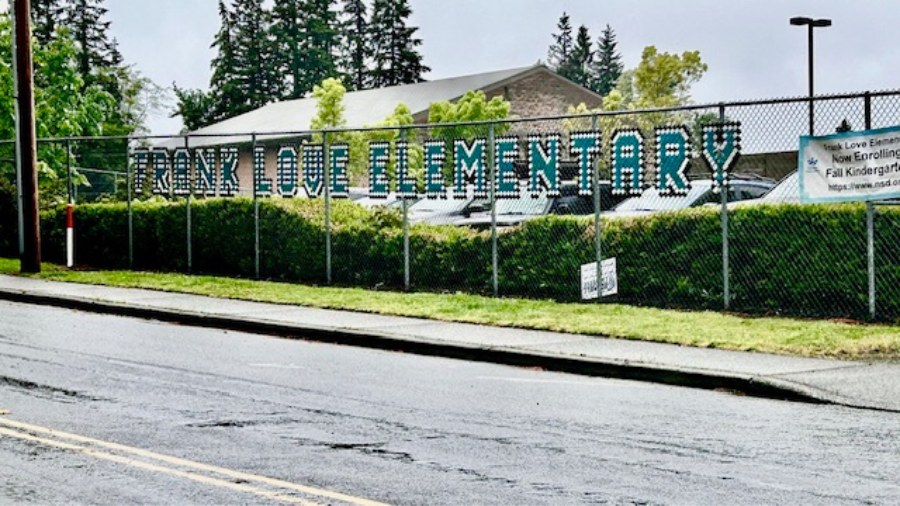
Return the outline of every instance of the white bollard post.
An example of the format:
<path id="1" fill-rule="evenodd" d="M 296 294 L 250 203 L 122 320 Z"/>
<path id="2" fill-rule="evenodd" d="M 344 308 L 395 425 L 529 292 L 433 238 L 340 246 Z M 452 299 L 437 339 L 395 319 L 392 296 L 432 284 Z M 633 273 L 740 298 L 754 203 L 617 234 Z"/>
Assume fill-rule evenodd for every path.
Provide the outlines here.
<path id="1" fill-rule="evenodd" d="M 66 231 L 67 253 L 67 267 L 70 268 L 74 266 L 74 217 L 73 215 L 74 207 L 71 202 L 66 205 Z"/>

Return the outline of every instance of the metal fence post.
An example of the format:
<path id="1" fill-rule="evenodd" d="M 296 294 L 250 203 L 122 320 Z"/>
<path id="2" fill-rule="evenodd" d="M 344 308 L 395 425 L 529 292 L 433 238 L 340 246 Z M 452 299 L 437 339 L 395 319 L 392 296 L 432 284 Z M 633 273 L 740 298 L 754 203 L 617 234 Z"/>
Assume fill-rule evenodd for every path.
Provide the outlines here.
<path id="1" fill-rule="evenodd" d="M 872 201 L 866 201 L 866 208 L 867 240 L 867 263 L 868 285 L 868 296 L 869 316 L 873 321 L 876 317 L 876 295 L 875 250 L 874 225 L 875 213 L 875 207 Z M 864 96 L 864 107 L 865 127 L 866 131 L 872 129 L 871 112 L 871 96 L 870 92 L 866 92 Z"/>
<path id="2" fill-rule="evenodd" d="M 602 263 L 601 212 L 601 197 L 600 192 L 599 169 L 598 165 L 600 157 L 598 157 L 593 166 L 592 175 L 594 212 L 596 271 L 598 286 L 602 286 Z M 598 128 L 598 117 L 595 113 L 591 119 L 591 128 L 594 133 Z M 602 293 L 598 293 L 597 301 L 602 303 Z"/>
<path id="3" fill-rule="evenodd" d="M 874 228 L 875 210 L 873 202 L 869 201 L 866 204 L 867 243 L 867 260 L 869 317 L 874 320 L 876 317 L 876 288 L 875 265 L 875 247 Z"/>
<path id="4" fill-rule="evenodd" d="M 71 150 L 70 139 L 65 139 L 66 159 L 66 180 L 67 202 L 69 204 L 73 204 L 72 182 L 71 163 Z"/>
<path id="5" fill-rule="evenodd" d="M 722 269 L 723 291 L 723 306 L 725 311 L 730 310 L 730 269 L 729 258 L 730 254 L 729 249 L 729 221 L 727 205 L 728 201 L 727 195 L 728 191 L 726 179 L 720 187 L 721 217 L 722 251 Z M 720 124 L 724 124 L 726 117 L 724 104 L 719 104 L 719 120 Z"/>
<path id="6" fill-rule="evenodd" d="M 494 298 L 499 295 L 498 239 L 496 217 L 496 180 L 495 173 L 496 169 L 495 150 L 495 124 L 490 122 L 488 136 L 488 155 L 490 186 L 491 230 L 492 260 L 492 291 Z"/>
<path id="7" fill-rule="evenodd" d="M 259 204 L 257 192 L 257 177 L 255 164 L 255 160 L 257 144 L 257 137 L 255 133 L 252 136 L 251 166 L 252 180 L 252 192 L 254 208 L 254 264 L 255 276 L 258 280 L 260 277 L 260 238 L 259 215 Z"/>
<path id="8" fill-rule="evenodd" d="M 126 170 L 127 200 L 128 256 L 128 263 L 129 269 L 133 269 L 133 212 L 132 208 L 133 192 L 133 184 L 131 160 L 130 138 L 125 138 L 126 150 L 125 166 Z"/>
<path id="9" fill-rule="evenodd" d="M 401 194 L 403 219 L 403 244 L 404 266 L 404 290 L 409 291 L 410 289 L 410 239 L 409 228 L 408 205 L 408 201 L 406 196 Z M 403 140 L 408 140 L 409 134 L 409 130 L 403 128 L 401 136 Z M 409 168 L 407 165 L 407 172 Z"/>
<path id="10" fill-rule="evenodd" d="M 72 190 L 73 186 L 72 179 L 71 154 L 71 148 L 70 139 L 65 139 L 66 159 L 66 177 L 67 205 L 66 212 L 67 216 L 66 231 L 66 266 L 71 269 L 74 265 L 75 253 L 75 248 L 74 225 L 73 221 L 74 204 Z"/>
<path id="11" fill-rule="evenodd" d="M 326 279 L 328 284 L 332 284 L 332 245 L 331 212 L 330 171 L 329 163 L 330 161 L 328 145 L 328 130 L 323 131 L 323 153 L 324 175 L 325 197 L 325 238 L 326 272 Z"/>
<path id="12" fill-rule="evenodd" d="M 189 149 L 189 136 L 184 136 L 184 142 L 185 148 L 188 153 L 187 180 L 188 178 L 188 191 L 186 199 L 186 246 L 187 268 L 188 273 L 192 273 L 192 224 L 191 195 L 193 188 L 191 174 L 192 157 L 191 157 Z"/>

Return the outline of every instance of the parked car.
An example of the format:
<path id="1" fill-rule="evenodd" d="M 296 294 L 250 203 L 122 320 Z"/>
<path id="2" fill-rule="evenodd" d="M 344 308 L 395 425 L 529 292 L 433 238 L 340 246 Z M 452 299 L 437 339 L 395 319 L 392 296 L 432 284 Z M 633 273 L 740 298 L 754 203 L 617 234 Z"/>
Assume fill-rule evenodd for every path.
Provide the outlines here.
<path id="1" fill-rule="evenodd" d="M 800 194 L 799 172 L 795 171 L 786 176 L 770 191 L 760 198 L 751 200 L 735 202 L 733 207 L 741 207 L 757 205 L 792 204 L 803 204 Z M 873 202 L 878 205 L 900 205 L 900 200 L 895 199 L 893 200 L 880 200 Z"/>
<path id="2" fill-rule="evenodd" d="M 360 199 L 367 197 L 369 194 L 369 189 L 361 186 L 352 186 L 347 189 L 347 197 L 351 202 L 355 202 Z"/>
<path id="3" fill-rule="evenodd" d="M 589 215 L 594 213 L 594 196 L 579 196 L 577 184 L 571 183 L 564 183 L 560 188 L 561 195 L 556 197 L 547 197 L 544 193 L 537 197 L 531 197 L 523 182 L 520 189 L 520 196 L 515 199 L 496 199 L 496 222 L 498 227 L 505 227 L 517 225 L 525 221 L 549 214 L 568 215 Z M 455 222 L 454 225 L 467 226 L 481 229 L 491 227 L 490 203 L 486 200 L 480 200 L 468 207 L 464 212 L 466 217 Z M 624 197 L 616 197 L 612 195 L 609 182 L 601 182 L 601 209 L 609 209 L 617 202 L 621 201 Z"/>
<path id="4" fill-rule="evenodd" d="M 621 203 L 604 216 L 615 217 L 623 217 L 638 216 L 667 211 L 673 211 L 710 204 L 714 205 L 719 203 L 721 198 L 720 194 L 712 191 L 712 181 L 708 179 L 691 180 L 691 188 L 686 195 L 676 196 L 660 196 L 657 190 L 652 188 L 646 189 L 642 195 L 629 198 Z M 734 177 L 727 191 L 727 202 L 735 202 L 753 199 L 758 199 L 768 193 L 775 185 L 774 181 L 760 177 L 742 178 Z"/>
<path id="5" fill-rule="evenodd" d="M 392 192 L 385 198 L 377 198 L 365 196 L 353 201 L 357 204 L 368 209 L 379 207 L 382 207 L 390 209 L 399 209 L 402 205 L 402 200 L 398 198 L 396 193 Z M 418 199 L 408 199 L 408 203 L 411 205 Z"/>
<path id="6" fill-rule="evenodd" d="M 507 227 L 520 224 L 525 221 L 545 215 L 549 213 L 554 200 L 543 195 L 536 198 L 524 194 L 515 199 L 496 199 L 496 206 L 495 219 L 498 227 Z M 478 229 L 491 228 L 492 220 L 489 201 L 485 200 L 472 207 L 479 210 L 453 222 L 454 225 L 467 226 Z"/>
<path id="7" fill-rule="evenodd" d="M 553 198 L 553 203 L 549 211 L 550 214 L 569 215 L 589 215 L 594 213 L 594 199 L 593 195 L 579 195 L 578 190 L 578 185 L 575 183 L 563 183 L 560 188 L 561 196 Z M 600 193 L 600 207 L 601 211 L 607 211 L 612 209 L 621 202 L 625 200 L 628 196 L 620 195 L 613 195 L 612 190 L 611 181 L 599 181 Z"/>
<path id="8" fill-rule="evenodd" d="M 733 207 L 739 207 L 766 204 L 773 204 L 790 203 L 797 204 L 801 203 L 799 183 L 799 173 L 794 171 L 784 178 L 770 191 L 760 198 L 736 202 L 734 203 Z"/>
<path id="9" fill-rule="evenodd" d="M 476 206 L 472 209 L 477 209 L 480 201 L 469 196 L 464 199 L 459 199 L 453 198 L 452 191 L 448 190 L 448 194 L 446 198 L 433 199 L 427 198 L 423 198 L 408 208 L 409 222 L 414 223 L 421 222 L 431 224 L 451 224 L 465 217 L 473 211 L 466 211 L 472 206 Z"/>

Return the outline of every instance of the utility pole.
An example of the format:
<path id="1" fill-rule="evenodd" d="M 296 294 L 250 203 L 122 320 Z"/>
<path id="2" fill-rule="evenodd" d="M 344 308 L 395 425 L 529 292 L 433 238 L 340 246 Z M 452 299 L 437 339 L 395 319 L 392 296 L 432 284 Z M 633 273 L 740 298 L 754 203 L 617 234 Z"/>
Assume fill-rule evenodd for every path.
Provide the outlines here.
<path id="1" fill-rule="evenodd" d="M 24 235 L 24 246 L 21 256 L 21 271 L 27 273 L 36 273 L 41 271 L 41 251 L 38 194 L 36 130 L 34 113 L 33 74 L 30 16 L 30 0 L 13 0 L 16 22 L 15 28 L 18 98 L 20 120 L 17 133 L 22 163 L 22 208 Z"/>
<path id="2" fill-rule="evenodd" d="M 18 251 L 19 257 L 23 256 L 24 248 L 24 231 L 23 218 L 22 175 L 21 154 L 19 144 L 15 142 L 16 196 Z M 14 137 L 19 129 L 19 124 L 20 118 L 18 100 L 18 81 L 16 43 L 14 33 L 11 37 L 11 54 L 13 78 L 14 127 Z M 10 7 L 11 21 L 11 30 L 15 30 L 15 7 L 11 3 Z M 15 0 L 10 1 L 14 3 Z"/>

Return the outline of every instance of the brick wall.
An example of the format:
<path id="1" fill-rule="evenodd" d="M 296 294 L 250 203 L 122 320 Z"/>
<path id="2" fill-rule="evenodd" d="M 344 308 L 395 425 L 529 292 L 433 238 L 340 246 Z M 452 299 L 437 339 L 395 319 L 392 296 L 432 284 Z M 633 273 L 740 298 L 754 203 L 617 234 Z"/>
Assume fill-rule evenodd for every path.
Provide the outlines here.
<path id="1" fill-rule="evenodd" d="M 502 96 L 511 103 L 511 115 L 522 117 L 547 116 L 567 113 L 569 107 L 584 103 L 590 108 L 595 108 L 599 106 L 601 100 L 596 95 L 545 70 L 541 70 L 535 73 L 496 89 L 488 91 L 488 99 L 497 96 Z"/>

